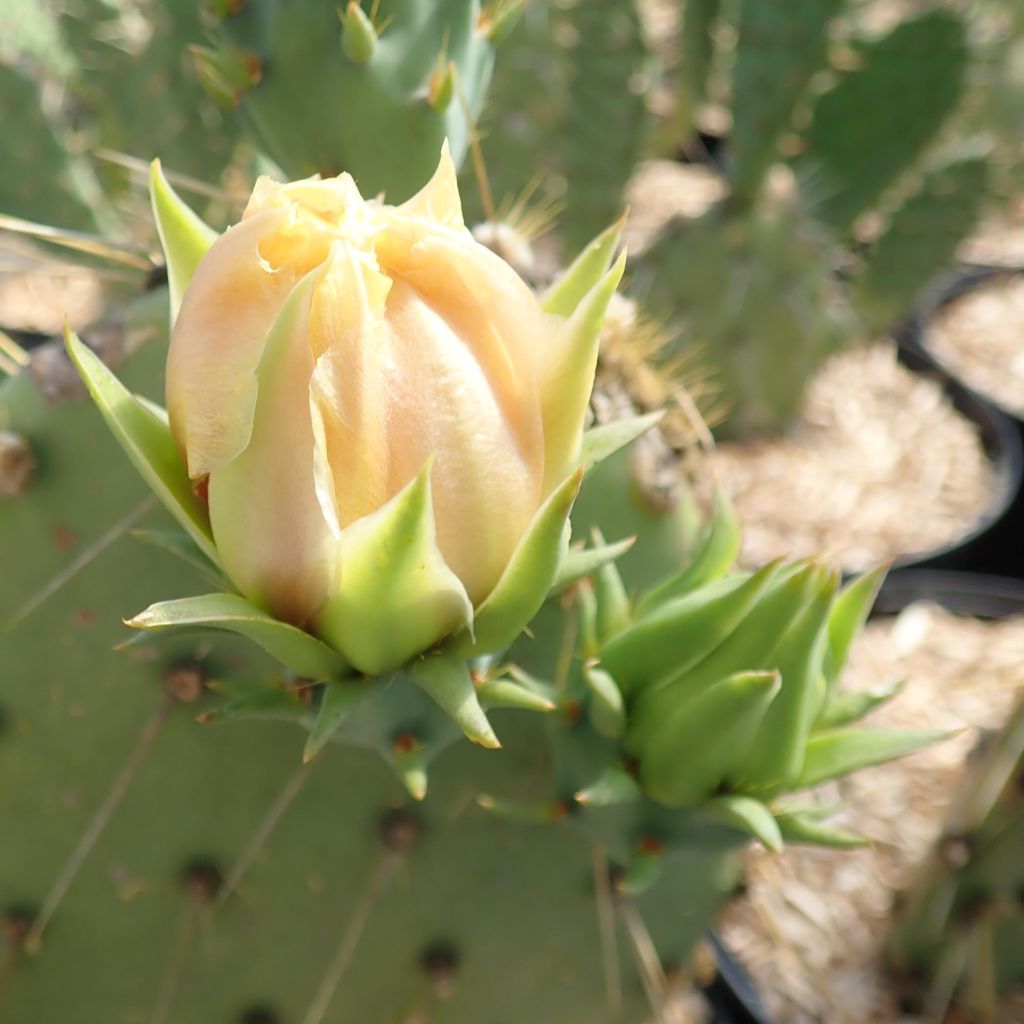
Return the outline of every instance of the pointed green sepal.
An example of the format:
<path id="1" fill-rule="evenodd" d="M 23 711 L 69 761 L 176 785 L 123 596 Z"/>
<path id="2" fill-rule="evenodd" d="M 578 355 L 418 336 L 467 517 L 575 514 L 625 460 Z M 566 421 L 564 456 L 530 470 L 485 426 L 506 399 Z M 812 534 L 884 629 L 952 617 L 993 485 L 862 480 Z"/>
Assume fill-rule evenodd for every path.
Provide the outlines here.
<path id="1" fill-rule="evenodd" d="M 588 292 L 595 286 L 608 271 L 623 231 L 626 219 L 625 215 L 600 233 L 579 253 L 572 263 L 541 297 L 541 303 L 546 312 L 567 317 L 572 315 Z"/>
<path id="2" fill-rule="evenodd" d="M 670 600 L 680 597 L 709 582 L 716 580 L 724 575 L 735 561 L 739 551 L 741 530 L 739 520 L 731 503 L 720 489 L 715 495 L 711 518 L 700 544 L 692 559 L 682 572 L 660 584 L 642 597 L 638 605 L 638 613 L 643 614 Z"/>
<path id="3" fill-rule="evenodd" d="M 172 324 L 180 307 L 183 296 L 200 260 L 218 237 L 218 233 L 204 223 L 173 189 L 162 172 L 160 161 L 156 158 L 150 165 L 149 187 L 152 210 L 166 261 Z"/>
<path id="4" fill-rule="evenodd" d="M 315 631 L 340 651 L 362 672 L 377 675 L 395 669 L 455 630 L 472 622 L 473 610 L 463 586 L 445 562 L 437 546 L 431 498 L 430 473 L 432 463 L 428 461 L 416 478 L 379 510 L 351 524 L 342 532 L 339 544 L 339 591 L 315 618 Z"/>
<path id="5" fill-rule="evenodd" d="M 592 428 L 583 434 L 580 463 L 586 469 L 601 462 L 651 429 L 662 419 L 664 412 L 659 410 L 645 415 L 618 420 Z"/>
<path id="6" fill-rule="evenodd" d="M 322 750 L 348 718 L 353 708 L 368 695 L 368 684 L 363 681 L 351 680 L 329 681 L 324 686 L 318 711 L 303 751 L 303 762 L 308 763 Z"/>
<path id="7" fill-rule="evenodd" d="M 538 512 L 518 546 L 494 589 L 477 610 L 474 620 L 474 637 L 467 633 L 456 640 L 452 649 L 469 657 L 504 650 L 515 640 L 540 608 L 551 588 L 568 545 L 568 517 L 580 487 L 583 472 L 577 471 L 564 481 L 551 495 Z"/>
<path id="8" fill-rule="evenodd" d="M 669 675 L 681 675 L 697 664 L 728 638 L 746 617 L 775 578 L 778 566 L 769 565 L 750 577 L 738 576 L 707 585 L 699 590 L 666 603 L 650 614 L 639 619 L 603 647 L 600 660 L 628 695 L 641 686 L 650 684 Z"/>
<path id="9" fill-rule="evenodd" d="M 640 760 L 640 778 L 644 789 L 656 801 L 674 807 L 699 805 L 728 780 L 781 686 L 778 672 L 742 672 L 721 680 L 704 692 L 680 703 L 668 715 L 642 748 L 630 743 L 626 747 Z"/>
<path id="10" fill-rule="evenodd" d="M 729 826 L 750 834 L 766 848 L 773 852 L 780 852 L 784 845 L 783 836 L 775 817 L 769 808 L 759 800 L 747 796 L 732 795 L 711 799 L 703 808 L 713 818 Z"/>
<path id="11" fill-rule="evenodd" d="M 866 837 L 822 823 L 818 815 L 795 812 L 777 814 L 777 820 L 782 836 L 787 842 L 809 844 L 838 849 L 853 849 L 868 845 L 871 841 Z"/>
<path id="12" fill-rule="evenodd" d="M 627 896 L 638 896 L 648 891 L 660 880 L 664 867 L 664 857 L 662 845 L 654 840 L 642 840 L 633 851 L 626 866 L 624 874 L 616 883 L 616 891 Z"/>
<path id="13" fill-rule="evenodd" d="M 801 774 L 808 737 L 824 700 L 822 669 L 828 642 L 828 620 L 838 582 L 838 573 L 821 566 L 811 568 L 813 598 L 782 637 L 769 658 L 770 666 L 781 673 L 781 690 L 766 714 L 762 726 L 746 753 L 739 771 L 739 779 L 754 789 L 791 785 Z"/>
<path id="14" fill-rule="evenodd" d="M 604 566 L 622 556 L 632 548 L 636 541 L 636 537 L 629 537 L 620 541 L 592 548 L 576 547 L 569 550 L 563 560 L 549 596 L 557 595 L 579 580 L 596 572 Z"/>
<path id="15" fill-rule="evenodd" d="M 513 670 L 509 669 L 512 678 L 503 677 L 485 681 L 477 687 L 477 693 L 482 706 L 486 709 L 494 707 L 528 710 L 546 713 L 555 710 L 557 706 L 553 698 L 554 692 L 553 688 L 518 670 L 512 675 Z"/>
<path id="16" fill-rule="evenodd" d="M 598 658 L 600 647 L 597 634 L 597 603 L 595 593 L 589 581 L 584 580 L 576 590 L 574 594 L 579 626 L 578 639 L 578 655 L 586 661 Z"/>
<path id="17" fill-rule="evenodd" d="M 575 801 L 585 807 L 604 807 L 636 802 L 642 799 L 643 795 L 639 785 L 635 778 L 620 766 L 614 765 L 609 767 L 592 783 L 575 794 Z"/>
<path id="18" fill-rule="evenodd" d="M 198 629 L 223 630 L 241 635 L 255 642 L 274 658 L 303 678 L 322 680 L 337 679 L 346 672 L 347 666 L 341 655 L 318 639 L 293 625 L 277 620 L 242 597 L 234 594 L 210 594 L 162 602 L 152 605 L 125 623 L 132 628 L 158 632 L 171 630 Z"/>
<path id="19" fill-rule="evenodd" d="M 452 653 L 427 656 L 410 664 L 407 669 L 408 674 L 452 719 L 472 742 L 491 749 L 500 748 L 500 744 L 481 706 L 467 665 L 463 659 Z"/>
<path id="20" fill-rule="evenodd" d="M 815 723 L 815 729 L 834 729 L 859 721 L 871 712 L 896 697 L 904 687 L 907 680 L 899 680 L 893 683 L 877 685 L 863 690 L 836 693 L 825 707 Z"/>
<path id="21" fill-rule="evenodd" d="M 833 693 L 854 640 L 864 625 L 876 597 L 888 571 L 888 565 L 883 565 L 856 578 L 841 591 L 837 598 L 829 620 L 829 644 L 825 662 L 825 674 L 829 696 Z"/>
<path id="22" fill-rule="evenodd" d="M 544 493 L 549 493 L 575 468 L 581 465 L 583 425 L 592 391 L 597 365 L 601 329 L 607 308 L 625 269 L 624 251 L 603 278 L 584 297 L 570 318 L 562 322 L 550 346 L 539 382 L 540 405 L 545 444 Z"/>
<path id="23" fill-rule="evenodd" d="M 231 583 L 208 558 L 191 536 L 181 531 L 137 529 L 131 532 L 133 538 L 174 555 L 191 566 L 205 578 L 207 582 L 225 591 L 231 589 Z"/>
<path id="24" fill-rule="evenodd" d="M 626 717 L 622 694 L 612 677 L 606 671 L 586 664 L 583 669 L 583 676 L 589 692 L 588 710 L 591 723 L 598 733 L 612 739 L 621 737 L 625 731 Z"/>
<path id="25" fill-rule="evenodd" d="M 429 759 L 428 752 L 421 746 L 414 744 L 393 751 L 391 757 L 392 765 L 400 781 L 405 789 L 414 800 L 421 801 L 426 798 L 429 782 L 427 769 Z"/>
<path id="26" fill-rule="evenodd" d="M 338 11 L 342 26 L 342 49 L 346 56 L 356 64 L 361 65 L 367 64 L 376 52 L 378 39 L 376 30 L 370 18 L 362 9 L 357 0 L 350 0 L 344 11 Z"/>
<path id="27" fill-rule="evenodd" d="M 604 644 L 629 625 L 631 617 L 631 601 L 614 561 L 608 561 L 597 571 L 595 581 L 595 594 L 597 601 L 597 629 L 599 642 Z M 596 527 L 593 532 L 595 546 L 600 547 L 604 545 L 604 538 Z"/>
<path id="28" fill-rule="evenodd" d="M 444 113 L 450 105 L 455 93 L 455 86 L 456 68 L 453 61 L 440 62 L 428 81 L 426 95 L 427 101 L 432 108 L 439 113 Z"/>
<path id="29" fill-rule="evenodd" d="M 219 560 L 210 529 L 206 507 L 194 493 L 184 465 L 166 422 L 137 400 L 95 354 L 69 329 L 65 327 L 65 343 L 70 357 L 80 374 L 106 423 L 146 483 L 210 561 L 219 567 Z"/>
<path id="30" fill-rule="evenodd" d="M 812 735 L 807 745 L 803 770 L 794 788 L 805 788 L 846 775 L 863 768 L 900 758 L 953 735 L 956 731 L 933 730 L 929 731 L 897 731 L 862 729 L 841 729 L 821 732 Z"/>
<path id="31" fill-rule="evenodd" d="M 519 823 L 549 823 L 566 817 L 567 810 L 565 802 L 556 800 L 529 802 L 501 799 L 488 794 L 479 794 L 476 799 L 477 804 L 489 813 L 504 820 Z"/>
<path id="32" fill-rule="evenodd" d="M 240 720 L 254 719 L 261 720 L 283 720 L 293 722 L 303 722 L 310 717 L 310 709 L 308 704 L 292 691 L 276 687 L 266 687 L 231 699 L 204 713 L 197 716 L 196 720 L 203 723 L 221 723 Z"/>

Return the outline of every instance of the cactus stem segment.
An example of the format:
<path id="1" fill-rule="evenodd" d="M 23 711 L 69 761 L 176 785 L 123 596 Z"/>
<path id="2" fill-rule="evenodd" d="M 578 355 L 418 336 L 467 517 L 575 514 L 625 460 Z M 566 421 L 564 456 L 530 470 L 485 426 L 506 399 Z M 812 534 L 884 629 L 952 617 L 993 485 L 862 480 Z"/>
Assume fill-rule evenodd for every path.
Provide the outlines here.
<path id="1" fill-rule="evenodd" d="M 339 985 L 352 960 L 354 953 L 373 911 L 402 858 L 402 851 L 386 847 L 378 853 L 360 900 L 349 918 L 334 956 L 303 1019 L 303 1024 L 322 1024 Z"/>
<path id="2" fill-rule="evenodd" d="M 301 791 L 312 768 L 312 761 L 301 765 L 290 777 L 256 828 L 241 854 L 229 870 L 217 892 L 214 903 L 215 909 L 223 905 L 236 889 L 263 848 L 286 812 Z"/>
<path id="3" fill-rule="evenodd" d="M 17 434 L 6 430 L 0 430 L 0 497 L 14 497 L 24 492 L 30 484 L 35 474 L 36 463 L 30 447 L 26 439 Z"/>
<path id="4" fill-rule="evenodd" d="M 617 903 L 619 914 L 627 930 L 635 959 L 656 1024 L 683 1024 L 679 1009 L 673 1006 L 670 996 L 669 983 L 649 931 L 634 903 L 626 898 L 620 898 Z"/>
<path id="5" fill-rule="evenodd" d="M 151 750 L 173 706 L 173 698 L 166 692 L 157 709 L 143 726 L 125 762 L 100 806 L 86 827 L 72 853 L 55 880 L 24 940 L 24 948 L 31 954 L 38 954 L 45 929 L 60 905 L 81 867 L 117 810 L 139 768 Z"/>
<path id="6" fill-rule="evenodd" d="M 592 844 L 592 853 L 596 904 L 608 1014 L 610 1020 L 617 1020 L 622 1010 L 622 986 L 615 916 L 615 906 L 606 852 L 602 844 L 596 841 Z"/>
<path id="7" fill-rule="evenodd" d="M 100 555 L 156 506 L 156 499 L 152 496 L 145 499 L 92 544 L 87 547 L 77 558 L 52 577 L 23 604 L 15 612 L 7 621 L 0 626 L 0 633 L 10 632 Z"/>

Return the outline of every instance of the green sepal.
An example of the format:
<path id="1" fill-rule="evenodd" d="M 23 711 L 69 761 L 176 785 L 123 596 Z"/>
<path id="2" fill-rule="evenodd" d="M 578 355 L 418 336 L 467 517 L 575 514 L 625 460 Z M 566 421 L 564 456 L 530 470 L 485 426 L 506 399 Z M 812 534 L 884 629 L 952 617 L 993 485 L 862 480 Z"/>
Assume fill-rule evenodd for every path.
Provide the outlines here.
<path id="1" fill-rule="evenodd" d="M 612 739 L 620 738 L 625 731 L 626 716 L 622 693 L 611 676 L 605 670 L 588 665 L 583 668 L 583 676 L 589 692 L 588 710 L 591 724 L 598 733 Z"/>
<path id="2" fill-rule="evenodd" d="M 738 626 L 720 643 L 697 663 L 640 689 L 634 694 L 625 690 L 631 700 L 630 741 L 642 747 L 648 735 L 658 730 L 668 714 L 682 702 L 706 690 L 723 679 L 738 673 L 774 669 L 771 657 L 782 637 L 811 600 L 815 571 L 812 565 L 797 563 L 776 567 L 774 576 Z M 724 588 L 728 581 L 723 580 L 706 585 L 710 588 Z M 613 675 L 623 684 L 613 668 Z"/>
<path id="3" fill-rule="evenodd" d="M 595 237 L 576 257 L 567 269 L 549 287 L 541 297 L 541 304 L 546 312 L 567 317 L 572 315 L 582 300 L 591 289 L 596 286 L 609 269 L 627 219 L 623 216 Z"/>
<path id="4" fill-rule="evenodd" d="M 639 844 L 633 851 L 625 867 L 624 875 L 616 882 L 616 891 L 627 896 L 638 896 L 650 890 L 661 878 L 664 867 L 664 857 L 661 848 L 653 845 L 649 848 Z"/>
<path id="5" fill-rule="evenodd" d="M 600 652 L 600 646 L 597 634 L 597 600 L 593 589 L 588 580 L 584 581 L 576 590 L 574 594 L 579 623 L 577 647 L 579 656 L 584 660 L 589 660 L 597 658 Z"/>
<path id="6" fill-rule="evenodd" d="M 954 734 L 956 730 L 898 731 L 863 729 L 841 729 L 813 733 L 807 745 L 803 771 L 793 788 L 803 788 L 817 785 L 822 782 L 837 778 L 866 767 L 887 762 L 907 755 Z"/>
<path id="7" fill-rule="evenodd" d="M 165 507 L 192 538 L 210 561 L 219 567 L 219 560 L 210 529 L 206 507 L 193 491 L 185 467 L 166 422 L 137 400 L 105 365 L 69 328 L 65 327 L 65 342 L 70 358 L 78 370 L 103 418 L 137 470 Z"/>
<path id="8" fill-rule="evenodd" d="M 651 429 L 662 419 L 664 412 L 660 410 L 649 414 L 617 420 L 592 428 L 583 434 L 580 463 L 585 468 L 589 468 L 601 462 Z"/>
<path id="9" fill-rule="evenodd" d="M 467 632 L 455 640 L 452 650 L 466 656 L 474 656 L 503 650 L 511 645 L 540 608 L 552 586 L 568 545 L 568 517 L 580 486 L 583 471 L 577 470 L 554 491 L 536 515 L 512 556 L 494 589 L 477 609 L 473 622 L 473 636 Z"/>
<path id="10" fill-rule="evenodd" d="M 135 539 L 174 555 L 191 566 L 205 578 L 207 582 L 223 590 L 228 590 L 232 587 L 230 582 L 209 559 L 190 535 L 181 531 L 137 529 L 130 532 Z"/>
<path id="11" fill-rule="evenodd" d="M 384 674 L 426 650 L 453 631 L 472 622 L 473 610 L 462 584 L 447 565 L 437 548 L 431 497 L 430 476 L 432 461 L 428 461 L 415 479 L 379 510 L 351 524 L 341 534 L 338 553 L 340 588 L 315 618 L 315 631 L 344 654 L 362 673 Z"/>
<path id="12" fill-rule="evenodd" d="M 393 751 L 390 758 L 392 766 L 404 788 L 414 800 L 422 801 L 427 795 L 429 781 L 427 768 L 430 758 L 427 751 L 421 746 L 412 746 L 406 749 Z"/>
<path id="13" fill-rule="evenodd" d="M 468 666 L 463 659 L 453 654 L 434 654 L 410 663 L 406 670 L 407 674 L 421 687 L 462 730 L 468 739 L 482 746 L 493 749 L 500 748 L 500 744 L 480 704 Z"/>
<path id="14" fill-rule="evenodd" d="M 854 849 L 868 845 L 871 840 L 855 833 L 833 827 L 822 823 L 817 815 L 794 811 L 778 814 L 776 818 L 781 834 L 786 841 L 792 843 L 803 843 L 838 849 Z"/>
<path id="15" fill-rule="evenodd" d="M 688 565 L 680 573 L 647 592 L 639 601 L 637 611 L 641 615 L 671 600 L 685 595 L 699 587 L 723 576 L 735 561 L 739 551 L 741 535 L 740 523 L 732 505 L 723 491 L 718 490 L 715 495 L 711 518 L 699 547 Z"/>
<path id="16" fill-rule="evenodd" d="M 620 541 L 591 548 L 582 547 L 570 549 L 563 559 L 549 596 L 557 595 L 582 578 L 592 575 L 630 550 L 636 541 L 636 537 L 629 537 Z"/>
<path id="17" fill-rule="evenodd" d="M 220 723 L 249 719 L 272 720 L 284 720 L 292 722 L 306 722 L 310 717 L 310 706 L 293 692 L 279 687 L 266 687 L 231 699 L 197 716 L 197 721 L 204 723 Z"/>
<path id="18" fill-rule="evenodd" d="M 782 637 L 769 659 L 771 667 L 781 673 L 781 690 L 770 708 L 739 769 L 739 775 L 745 784 L 758 788 L 792 784 L 801 773 L 808 736 L 823 703 L 822 666 L 828 643 L 827 625 L 839 575 L 822 567 L 812 567 L 814 597 Z"/>
<path id="19" fill-rule="evenodd" d="M 183 296 L 201 258 L 219 236 L 217 232 L 204 223 L 173 189 L 163 174 L 159 159 L 154 159 L 150 166 L 149 187 L 152 210 L 166 261 L 172 323 L 177 315 Z"/>
<path id="20" fill-rule="evenodd" d="M 364 681 L 350 680 L 329 681 L 324 686 L 318 711 L 303 751 L 303 762 L 308 763 L 322 750 L 344 723 L 355 705 L 367 697 L 369 684 Z"/>
<path id="21" fill-rule="evenodd" d="M 557 705 L 553 698 L 554 694 L 553 688 L 534 679 L 521 671 L 510 669 L 509 673 L 513 678 L 503 677 L 488 680 L 477 686 L 477 692 L 481 705 L 486 709 L 493 707 L 528 710 L 546 713 L 555 710 Z"/>
<path id="22" fill-rule="evenodd" d="M 237 594 L 208 594 L 153 604 L 126 622 L 132 628 L 157 632 L 182 629 L 215 629 L 239 634 L 255 642 L 273 657 L 301 677 L 316 680 L 337 679 L 347 672 L 348 666 L 340 654 L 315 637 L 292 625 L 274 618 Z"/>
<path id="23" fill-rule="evenodd" d="M 575 794 L 576 802 L 586 807 L 604 807 L 636 802 L 643 798 L 642 790 L 634 777 L 620 766 L 612 765 L 605 770 L 595 781 Z"/>
<path id="24" fill-rule="evenodd" d="M 342 49 L 346 56 L 355 63 L 361 65 L 366 64 L 372 59 L 377 47 L 377 33 L 371 20 L 356 0 L 350 0 L 344 11 L 338 11 L 342 26 Z"/>
<path id="25" fill-rule="evenodd" d="M 710 654 L 732 634 L 755 606 L 777 575 L 778 566 L 773 563 L 750 577 L 738 576 L 716 582 L 665 604 L 647 616 L 638 618 L 631 626 L 604 646 L 601 652 L 601 661 L 628 695 L 663 678 L 682 675 Z"/>
<path id="26" fill-rule="evenodd" d="M 770 851 L 779 853 L 784 846 L 783 835 L 772 811 L 761 801 L 748 796 L 732 795 L 712 799 L 704 805 L 704 810 L 714 819 L 751 835 Z"/>
<path id="27" fill-rule="evenodd" d="M 614 561 L 608 561 L 597 571 L 594 584 L 597 603 L 597 632 L 600 643 L 606 643 L 629 625 L 631 617 L 631 600 Z M 594 544 L 599 547 L 604 545 L 604 538 L 596 527 L 593 532 Z"/>
<path id="28" fill-rule="evenodd" d="M 625 269 L 624 252 L 609 270 L 581 301 L 571 317 L 561 323 L 556 337 L 552 339 L 543 374 L 539 378 L 540 411 L 544 430 L 545 457 L 543 491 L 550 494 L 573 469 L 590 465 L 584 443 L 583 420 L 590 401 L 597 365 L 601 331 L 606 311 Z"/>
<path id="29" fill-rule="evenodd" d="M 656 801 L 674 807 L 699 805 L 731 776 L 781 686 L 778 672 L 740 672 L 723 679 L 691 699 L 680 702 L 651 735 L 643 747 L 630 743 L 627 748 L 640 760 L 640 778 L 644 789 Z"/>
<path id="30" fill-rule="evenodd" d="M 555 800 L 532 802 L 509 800 L 482 793 L 477 796 L 476 802 L 482 809 L 504 820 L 519 823 L 550 823 L 565 817 L 566 809 L 564 802 Z"/>
<path id="31" fill-rule="evenodd" d="M 836 693 L 826 705 L 815 723 L 815 729 L 834 729 L 859 721 L 871 712 L 896 697 L 904 688 L 906 679 L 886 684 L 881 684 L 862 690 Z"/>
<path id="32" fill-rule="evenodd" d="M 824 671 L 829 698 L 833 692 L 844 667 L 854 640 L 863 627 L 880 588 L 888 571 L 888 565 L 883 565 L 861 575 L 844 587 L 836 599 L 829 621 L 829 643 L 825 661 Z"/>

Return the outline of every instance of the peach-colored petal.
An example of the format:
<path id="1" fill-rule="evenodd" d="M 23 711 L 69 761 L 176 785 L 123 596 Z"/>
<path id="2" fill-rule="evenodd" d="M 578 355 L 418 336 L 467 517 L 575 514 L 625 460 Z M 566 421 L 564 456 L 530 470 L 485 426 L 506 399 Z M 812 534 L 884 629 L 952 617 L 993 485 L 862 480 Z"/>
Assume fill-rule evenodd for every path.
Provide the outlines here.
<path id="1" fill-rule="evenodd" d="M 377 510 L 393 495 L 388 489 L 389 455 L 387 432 L 388 405 L 386 361 L 390 354 L 384 317 L 385 303 L 391 282 L 380 273 L 372 257 L 344 243 L 336 243 L 314 293 L 310 318 L 310 343 L 317 362 L 309 391 L 316 445 L 315 461 L 318 492 L 324 511 L 337 531 L 352 522 Z"/>
<path id="2" fill-rule="evenodd" d="M 314 361 L 308 343 L 309 311 L 312 292 L 318 272 L 314 271 L 296 286 L 271 329 L 257 372 L 258 392 L 249 444 L 237 458 L 211 471 L 208 491 L 212 531 L 224 568 L 243 594 L 278 617 L 298 625 L 307 622 L 328 600 L 336 568 L 336 540 L 323 514 L 315 491 L 313 458 L 314 440 L 309 405 L 309 384 Z"/>
<path id="3" fill-rule="evenodd" d="M 449 145 L 446 139 L 443 145 L 438 166 L 430 181 L 417 193 L 397 209 L 402 212 L 418 218 L 423 218 L 453 228 L 464 228 L 464 222 L 455 166 L 450 155 Z"/>
<path id="4" fill-rule="evenodd" d="M 440 550 L 475 604 L 482 600 L 494 586 L 540 502 L 540 468 L 524 458 L 518 438 L 471 347 L 414 287 L 402 280 L 395 280 L 386 306 L 391 359 L 383 366 L 388 400 L 389 493 L 394 494 L 414 478 L 429 455 L 437 456 L 433 471 L 433 501 Z"/>
<path id="5" fill-rule="evenodd" d="M 393 218 L 377 238 L 377 254 L 384 272 L 410 283 L 468 346 L 480 366 L 511 428 L 521 457 L 532 465 L 543 461 L 543 442 L 536 374 L 538 355 L 557 335 L 563 319 L 544 313 L 531 290 L 507 263 L 466 234 L 434 228 L 429 230 L 411 219 Z"/>
<path id="6" fill-rule="evenodd" d="M 254 372 L 262 354 L 265 337 L 285 298 L 300 277 L 323 260 L 335 233 L 326 225 L 291 208 L 275 208 L 253 216 L 226 231 L 202 257 L 186 293 L 173 329 L 167 363 L 166 392 L 167 406 L 174 435 L 185 455 L 190 476 L 197 479 L 238 455 L 249 441 L 256 388 Z"/>

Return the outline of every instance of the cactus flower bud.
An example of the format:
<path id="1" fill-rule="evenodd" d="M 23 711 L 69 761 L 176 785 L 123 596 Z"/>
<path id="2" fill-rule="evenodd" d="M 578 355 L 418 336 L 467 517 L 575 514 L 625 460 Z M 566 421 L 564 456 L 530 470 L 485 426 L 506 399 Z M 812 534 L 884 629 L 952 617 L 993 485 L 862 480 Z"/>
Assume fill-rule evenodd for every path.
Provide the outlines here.
<path id="1" fill-rule="evenodd" d="M 173 325 L 165 382 L 170 427 L 196 492 L 207 497 L 212 537 L 223 569 L 244 596 L 274 616 L 318 634 L 363 672 L 386 672 L 456 631 L 468 631 L 504 576 L 521 573 L 530 537 L 550 562 L 545 591 L 559 561 L 534 536 L 546 531 L 564 545 L 565 521 L 578 485 L 584 418 L 595 371 L 597 327 L 623 267 L 620 263 L 591 289 L 570 317 L 549 312 L 509 265 L 474 239 L 463 223 L 453 164 L 445 148 L 434 177 L 416 196 L 397 208 L 361 197 L 351 176 L 280 184 L 260 178 L 241 220 L 209 246 L 190 278 Z"/>

